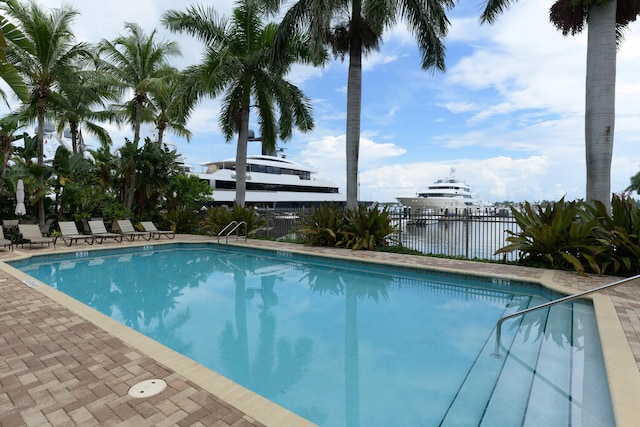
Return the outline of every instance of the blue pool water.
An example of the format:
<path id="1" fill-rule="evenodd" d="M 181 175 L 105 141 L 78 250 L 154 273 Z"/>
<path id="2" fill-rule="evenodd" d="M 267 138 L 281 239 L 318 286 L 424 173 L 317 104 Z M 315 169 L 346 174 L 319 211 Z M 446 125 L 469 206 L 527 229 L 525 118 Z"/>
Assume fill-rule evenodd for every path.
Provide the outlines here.
<path id="1" fill-rule="evenodd" d="M 200 245 L 175 244 L 35 257 L 11 265 L 322 426 L 614 426 L 608 387 L 592 305 L 584 300 L 547 309 L 504 323 L 502 359 L 492 357 L 496 321 L 500 316 L 558 297 L 537 285 L 323 259 L 278 252 Z"/>

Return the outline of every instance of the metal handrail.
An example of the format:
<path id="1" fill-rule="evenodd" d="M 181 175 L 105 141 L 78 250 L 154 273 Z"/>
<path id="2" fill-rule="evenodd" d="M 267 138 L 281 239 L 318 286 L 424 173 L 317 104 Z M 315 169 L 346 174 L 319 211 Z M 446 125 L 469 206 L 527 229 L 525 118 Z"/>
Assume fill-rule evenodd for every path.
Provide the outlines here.
<path id="1" fill-rule="evenodd" d="M 218 240 L 218 243 L 220 243 L 220 236 L 222 236 L 225 231 L 232 226 L 237 224 L 237 221 L 233 220 L 235 221 L 232 221 L 228 224 L 221 230 L 217 236 Z"/>
<path id="2" fill-rule="evenodd" d="M 496 340 L 494 353 L 492 353 L 492 357 L 501 358 L 500 351 L 500 343 L 502 323 L 509 319 L 529 313 L 529 312 L 543 308 L 560 303 L 576 299 L 586 295 L 625 283 L 640 278 L 640 274 L 635 276 L 623 279 L 585 291 L 576 294 L 570 295 L 532 307 L 525 309 L 516 312 L 502 317 L 497 321 L 496 328 Z"/>
<path id="3" fill-rule="evenodd" d="M 231 229 L 226 235 L 226 240 L 225 244 L 228 244 L 228 238 L 234 231 L 238 230 L 240 226 L 245 225 L 245 241 L 247 238 L 247 223 L 244 221 L 242 221 L 238 223 L 237 222 L 236 226 Z"/>

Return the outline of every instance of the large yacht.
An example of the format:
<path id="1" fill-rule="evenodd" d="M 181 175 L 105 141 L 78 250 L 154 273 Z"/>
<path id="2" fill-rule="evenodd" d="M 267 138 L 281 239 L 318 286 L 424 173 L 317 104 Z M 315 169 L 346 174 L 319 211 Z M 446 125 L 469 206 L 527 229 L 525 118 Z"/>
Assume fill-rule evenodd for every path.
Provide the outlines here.
<path id="1" fill-rule="evenodd" d="M 461 215 L 465 214 L 478 215 L 487 214 L 483 211 L 487 208 L 471 191 L 469 185 L 462 181 L 455 178 L 455 169 L 452 168 L 450 174 L 447 178 L 438 179 L 423 192 L 419 193 L 414 197 L 398 197 L 397 200 L 404 206 L 421 213 L 426 213 L 440 215 Z"/>
<path id="2" fill-rule="evenodd" d="M 317 170 L 285 158 L 267 155 L 253 155 L 247 157 L 247 164 L 245 204 L 259 207 L 285 208 L 314 206 L 323 203 L 345 203 L 346 197 L 340 193 L 337 184 L 325 179 L 317 177 Z M 197 174 L 200 179 L 208 181 L 213 190 L 212 203 L 216 205 L 232 205 L 235 199 L 236 185 L 236 162 L 235 159 L 206 163 L 202 165 L 207 171 Z"/>

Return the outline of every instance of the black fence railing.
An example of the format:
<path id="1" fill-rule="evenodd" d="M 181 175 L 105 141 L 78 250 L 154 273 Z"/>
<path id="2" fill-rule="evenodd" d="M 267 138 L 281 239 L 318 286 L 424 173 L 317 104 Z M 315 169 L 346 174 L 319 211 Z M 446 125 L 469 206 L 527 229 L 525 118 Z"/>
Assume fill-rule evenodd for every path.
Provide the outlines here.
<path id="1" fill-rule="evenodd" d="M 518 254 L 514 252 L 498 255 L 494 255 L 497 250 L 507 245 L 508 230 L 519 231 L 519 227 L 512 216 L 489 216 L 459 215 L 453 216 L 426 214 L 410 214 L 399 212 L 390 214 L 392 223 L 398 230 L 397 244 L 427 254 L 464 257 L 470 259 L 515 261 Z M 311 209 L 260 209 L 256 211 L 266 220 L 266 225 L 256 233 L 259 237 L 282 238 L 304 242 L 304 237 L 298 233 L 302 219 L 312 211 Z"/>

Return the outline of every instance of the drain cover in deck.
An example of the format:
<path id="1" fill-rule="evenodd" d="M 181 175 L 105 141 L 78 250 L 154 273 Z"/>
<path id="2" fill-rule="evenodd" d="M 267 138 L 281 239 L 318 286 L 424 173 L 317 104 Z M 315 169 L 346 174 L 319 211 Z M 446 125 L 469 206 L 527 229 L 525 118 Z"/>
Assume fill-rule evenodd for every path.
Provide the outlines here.
<path id="1" fill-rule="evenodd" d="M 167 384 L 164 380 L 160 379 L 149 379 L 136 384 L 130 388 L 128 394 L 133 397 L 137 398 L 141 398 L 150 397 L 158 394 L 165 389 Z"/>

